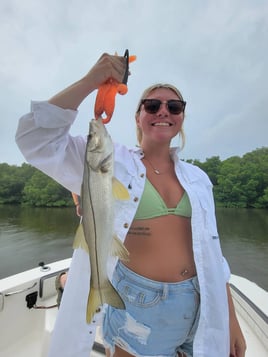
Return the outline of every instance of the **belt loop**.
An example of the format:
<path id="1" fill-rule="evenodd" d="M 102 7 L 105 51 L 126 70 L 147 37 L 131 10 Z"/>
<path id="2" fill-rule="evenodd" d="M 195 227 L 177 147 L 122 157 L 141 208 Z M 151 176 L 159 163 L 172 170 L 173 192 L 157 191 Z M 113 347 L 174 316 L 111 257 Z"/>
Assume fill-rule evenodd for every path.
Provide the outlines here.
<path id="1" fill-rule="evenodd" d="M 163 300 L 167 299 L 169 291 L 168 293 L 168 287 L 169 289 L 168 284 L 163 284 L 163 287 L 161 299 Z"/>

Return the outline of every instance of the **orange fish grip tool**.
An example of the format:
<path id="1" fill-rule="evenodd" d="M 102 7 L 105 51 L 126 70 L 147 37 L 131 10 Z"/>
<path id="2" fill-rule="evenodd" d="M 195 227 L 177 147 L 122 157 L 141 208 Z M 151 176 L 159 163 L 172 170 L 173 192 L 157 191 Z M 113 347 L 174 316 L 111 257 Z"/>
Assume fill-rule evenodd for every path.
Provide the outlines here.
<path id="1" fill-rule="evenodd" d="M 94 110 L 95 118 L 101 117 L 104 124 L 109 123 L 112 117 L 114 111 L 115 105 L 115 98 L 117 93 L 122 95 L 126 94 L 128 90 L 127 86 L 127 82 L 129 73 L 129 64 L 137 59 L 135 55 L 129 56 L 129 52 L 127 48 L 124 55 L 126 62 L 126 70 L 121 84 L 115 80 L 111 78 L 104 83 L 98 88 L 98 92 L 96 98 Z M 103 113 L 105 113 L 106 117 L 102 117 Z"/>

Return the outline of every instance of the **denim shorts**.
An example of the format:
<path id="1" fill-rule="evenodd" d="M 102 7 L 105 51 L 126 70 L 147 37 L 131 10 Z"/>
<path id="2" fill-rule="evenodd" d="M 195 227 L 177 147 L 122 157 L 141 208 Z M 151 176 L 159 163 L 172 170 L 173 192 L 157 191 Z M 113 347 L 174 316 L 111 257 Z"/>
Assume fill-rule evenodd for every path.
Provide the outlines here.
<path id="1" fill-rule="evenodd" d="M 137 274 L 130 270 L 120 262 L 118 262 L 113 277 L 113 285 L 121 296 L 126 306 L 126 310 L 117 309 L 107 305 L 104 312 L 102 331 L 104 343 L 105 347 L 110 349 L 111 355 L 114 353 L 115 345 L 135 356 L 142 356 L 173 357 L 177 356 L 178 352 L 184 352 L 187 357 L 193 356 L 193 339 L 197 328 L 199 317 L 199 289 L 197 277 L 196 277 L 176 283 L 168 283 L 151 280 Z"/>

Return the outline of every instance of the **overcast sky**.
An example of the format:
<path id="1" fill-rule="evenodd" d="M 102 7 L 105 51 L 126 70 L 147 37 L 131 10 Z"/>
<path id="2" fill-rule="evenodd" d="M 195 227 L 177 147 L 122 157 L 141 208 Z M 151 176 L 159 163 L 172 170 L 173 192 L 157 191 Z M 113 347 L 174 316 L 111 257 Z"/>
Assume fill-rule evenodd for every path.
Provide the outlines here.
<path id="1" fill-rule="evenodd" d="M 44 100 L 83 76 L 97 60 L 103 52 L 123 54 L 127 47 L 131 54 L 137 55 L 137 61 L 131 65 L 131 76 L 128 83 L 129 91 L 125 96 L 117 96 L 115 113 L 108 128 L 114 140 L 132 146 L 136 144 L 134 117 L 135 107 L 144 88 L 156 82 L 168 82 L 178 86 L 187 102 L 185 125 L 186 145 L 181 154 L 182 158 L 203 160 L 218 155 L 222 160 L 235 155 L 239 156 L 268 144 L 268 68 L 268 0 L 262 0 L 90 0 L 0 0 L 0 39 L 1 43 L 0 74 L 1 129 L 0 134 L 0 162 L 19 165 L 25 161 L 17 147 L 14 138 L 19 117 L 30 110 L 30 100 Z M 94 93 L 81 104 L 78 117 L 71 130 L 74 135 L 87 135 L 89 120 L 93 117 Z"/>

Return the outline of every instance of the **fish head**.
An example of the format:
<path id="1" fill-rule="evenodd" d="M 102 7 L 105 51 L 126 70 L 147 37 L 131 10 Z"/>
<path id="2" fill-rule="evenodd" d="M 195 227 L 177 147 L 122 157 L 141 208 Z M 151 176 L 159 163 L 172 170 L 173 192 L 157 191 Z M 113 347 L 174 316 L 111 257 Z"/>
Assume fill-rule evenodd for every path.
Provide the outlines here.
<path id="1" fill-rule="evenodd" d="M 92 170 L 96 171 L 100 170 L 104 172 L 109 171 L 112 165 L 113 161 L 113 143 L 111 138 L 105 126 L 102 121 L 102 117 L 98 119 L 92 119 L 89 126 L 89 132 L 87 140 L 86 155 L 86 161 Z"/>

